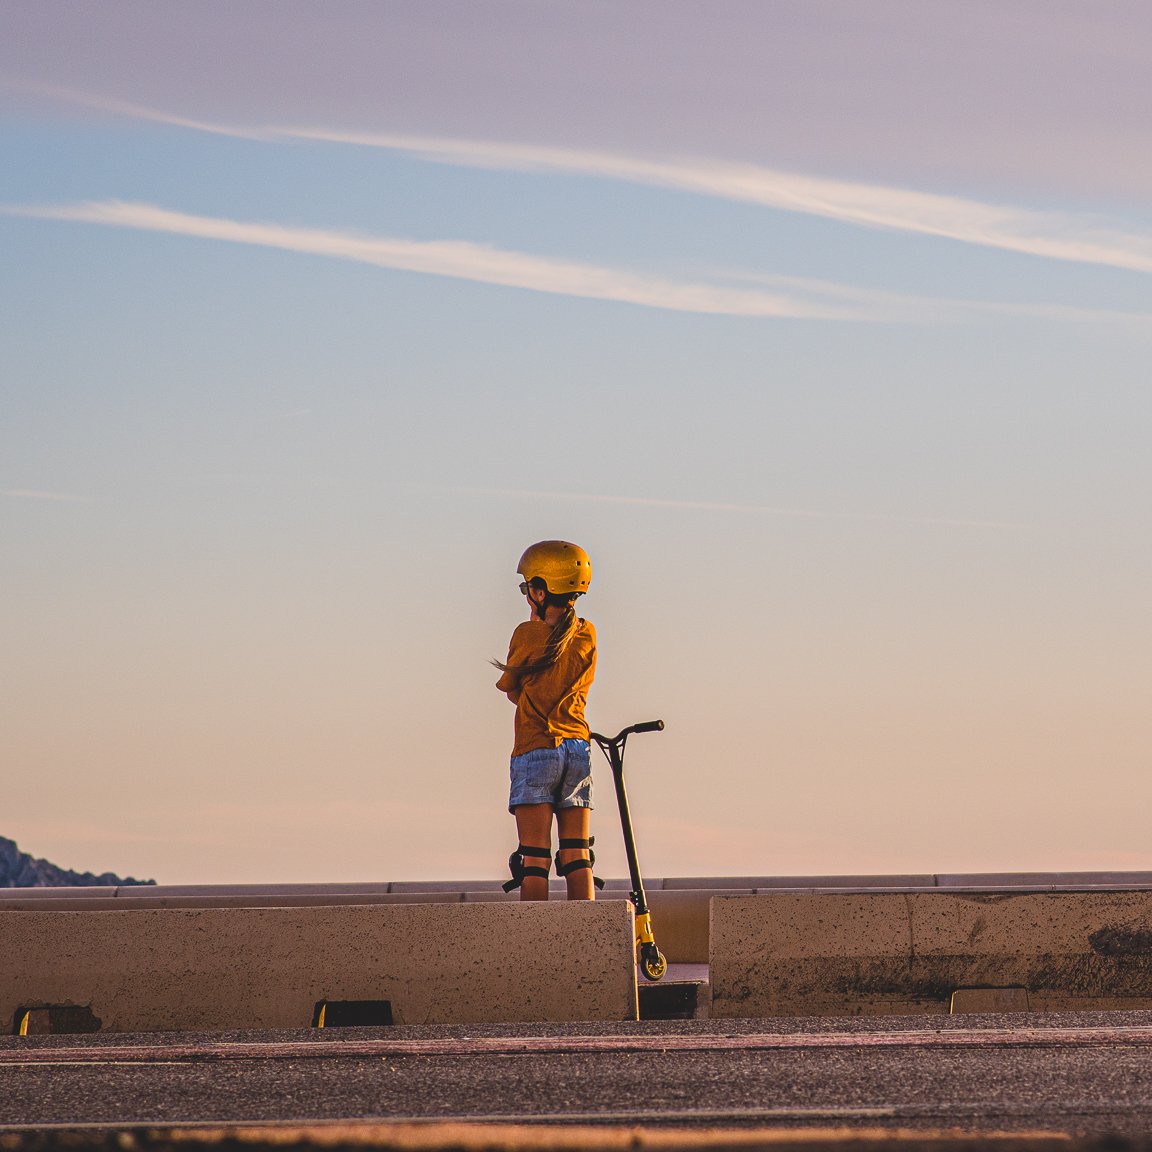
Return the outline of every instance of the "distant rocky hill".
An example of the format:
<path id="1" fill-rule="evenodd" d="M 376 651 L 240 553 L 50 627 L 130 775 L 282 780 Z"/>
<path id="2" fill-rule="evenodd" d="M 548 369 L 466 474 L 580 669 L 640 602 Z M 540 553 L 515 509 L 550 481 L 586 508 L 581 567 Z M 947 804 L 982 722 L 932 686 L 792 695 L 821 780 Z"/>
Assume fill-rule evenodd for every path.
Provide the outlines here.
<path id="1" fill-rule="evenodd" d="M 139 880 L 132 878 L 121 878 L 111 873 L 98 875 L 87 872 L 82 873 L 63 869 L 45 860 L 34 858 L 30 854 L 21 852 L 14 841 L 0 836 L 0 888 L 74 886 L 107 886 L 155 884 L 155 880 Z"/>

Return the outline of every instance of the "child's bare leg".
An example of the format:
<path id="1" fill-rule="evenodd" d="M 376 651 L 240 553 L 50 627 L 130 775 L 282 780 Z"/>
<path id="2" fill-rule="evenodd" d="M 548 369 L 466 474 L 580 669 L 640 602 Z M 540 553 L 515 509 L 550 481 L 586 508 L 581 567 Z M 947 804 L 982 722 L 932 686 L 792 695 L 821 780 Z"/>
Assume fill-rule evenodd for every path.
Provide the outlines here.
<path id="1" fill-rule="evenodd" d="M 526 866 L 533 866 L 548 869 L 550 865 L 551 828 L 554 810 L 550 804 L 520 805 L 515 808 L 515 817 L 520 845 L 542 848 L 549 853 L 548 857 L 525 856 L 524 861 Z M 520 891 L 520 901 L 548 900 L 548 881 L 546 877 L 524 876 Z"/>
<path id="2" fill-rule="evenodd" d="M 559 839 L 588 839 L 590 827 L 590 810 L 585 807 L 560 808 L 556 814 Z M 589 867 L 569 873 L 565 878 L 567 886 L 567 899 L 571 899 L 594 900 L 594 889 L 593 872 Z M 589 860 L 589 851 L 585 849 L 570 849 L 560 848 L 560 865 L 576 860 Z"/>

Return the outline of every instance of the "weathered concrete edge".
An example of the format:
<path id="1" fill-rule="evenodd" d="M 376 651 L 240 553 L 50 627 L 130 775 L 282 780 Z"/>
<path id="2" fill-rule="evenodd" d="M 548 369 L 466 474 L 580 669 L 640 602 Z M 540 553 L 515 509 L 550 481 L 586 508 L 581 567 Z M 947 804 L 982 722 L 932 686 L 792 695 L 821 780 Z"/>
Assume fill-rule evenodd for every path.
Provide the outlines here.
<path id="1" fill-rule="evenodd" d="M 976 890 L 807 893 L 784 890 L 750 896 L 714 896 L 709 912 L 711 1014 L 718 1017 L 947 1013 L 951 993 L 961 988 L 1026 987 L 1033 1010 L 1152 1009 L 1152 893 L 1148 890 Z"/>
<path id="2" fill-rule="evenodd" d="M 0 912 L 36 912 L 51 911 L 100 912 L 163 908 L 296 908 L 346 906 L 382 906 L 406 904 L 431 904 L 518 903 L 518 894 L 485 891 L 456 893 L 452 892 L 354 893 L 328 892 L 277 894 L 258 893 L 225 895 L 196 893 L 172 895 L 161 892 L 122 901 L 106 895 L 70 897 L 64 888 L 60 895 L 46 900 L 20 894 L 28 890 L 0 890 Z M 708 903 L 712 893 L 691 890 L 653 891 L 649 900 L 660 948 L 670 963 L 708 964 Z M 622 899 L 622 893 L 602 893 L 598 902 Z"/>
<path id="3" fill-rule="evenodd" d="M 903 890 L 1004 887 L 1043 890 L 1054 888 L 1085 889 L 1152 888 L 1152 871 L 1091 871 L 1077 872 L 961 873 L 835 876 L 678 877 L 645 879 L 645 888 L 650 892 L 688 889 L 715 892 L 791 889 L 810 890 Z M 502 880 L 470 880 L 438 881 L 340 882 L 265 884 L 139 885 L 36 888 L 0 888 L 0 900 L 11 893 L 22 899 L 74 898 L 82 896 L 125 899 L 188 895 L 251 896 L 349 894 L 398 895 L 412 893 L 456 894 L 501 891 Z M 631 887 L 628 879 L 608 878 L 605 893 L 627 893 Z M 564 885 L 553 882 L 552 891 L 562 895 Z"/>
<path id="4" fill-rule="evenodd" d="M 324 908 L 133 909 L 92 912 L 52 911 L 0 913 L 4 954 L 0 972 L 0 1026 L 11 1029 L 20 1010 L 55 1005 L 89 1006 L 108 1032 L 307 1027 L 317 1003 L 324 1000 L 389 1000 L 397 1023 L 450 1023 L 636 1019 L 637 998 L 632 905 L 624 899 L 597 903 L 331 906 Z"/>

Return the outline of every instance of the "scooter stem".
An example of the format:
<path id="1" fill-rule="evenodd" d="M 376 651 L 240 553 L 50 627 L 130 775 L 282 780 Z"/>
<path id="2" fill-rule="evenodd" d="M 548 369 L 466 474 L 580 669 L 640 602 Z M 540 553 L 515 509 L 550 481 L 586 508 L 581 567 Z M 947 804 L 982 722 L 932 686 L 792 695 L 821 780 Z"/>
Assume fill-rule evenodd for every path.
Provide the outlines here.
<path id="1" fill-rule="evenodd" d="M 633 900 L 637 917 L 646 916 L 649 912 L 638 862 L 636 848 L 623 772 L 622 740 L 619 745 L 614 743 L 609 747 L 610 763 L 612 768 L 631 883 Z"/>

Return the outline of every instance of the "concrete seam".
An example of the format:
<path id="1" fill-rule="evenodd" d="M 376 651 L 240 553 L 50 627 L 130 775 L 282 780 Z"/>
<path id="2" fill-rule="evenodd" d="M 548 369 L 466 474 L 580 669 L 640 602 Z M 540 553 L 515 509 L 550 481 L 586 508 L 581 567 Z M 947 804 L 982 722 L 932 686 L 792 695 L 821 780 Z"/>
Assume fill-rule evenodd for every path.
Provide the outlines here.
<path id="1" fill-rule="evenodd" d="M 903 897 L 905 904 L 908 928 L 909 967 L 910 971 L 916 959 L 913 913 L 912 895 L 906 892 Z"/>

